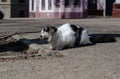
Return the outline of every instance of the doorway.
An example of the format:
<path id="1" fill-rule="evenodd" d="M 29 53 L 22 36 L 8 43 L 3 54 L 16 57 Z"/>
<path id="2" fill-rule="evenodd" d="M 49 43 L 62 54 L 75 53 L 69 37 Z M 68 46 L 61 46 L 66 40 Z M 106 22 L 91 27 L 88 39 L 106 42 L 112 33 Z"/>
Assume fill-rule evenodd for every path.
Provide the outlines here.
<path id="1" fill-rule="evenodd" d="M 87 9 L 88 16 L 93 16 L 91 17 L 96 16 L 103 16 L 103 10 L 98 10 L 97 7 L 97 0 L 88 0 L 88 11 Z"/>
<path id="2" fill-rule="evenodd" d="M 19 10 L 19 17 L 25 17 L 25 11 L 21 10 L 20 12 Z"/>
<path id="3" fill-rule="evenodd" d="M 97 0 L 88 0 L 88 10 L 97 10 Z"/>
<path id="4" fill-rule="evenodd" d="M 113 2 L 114 4 L 115 0 L 106 0 L 106 16 L 112 16 Z"/>

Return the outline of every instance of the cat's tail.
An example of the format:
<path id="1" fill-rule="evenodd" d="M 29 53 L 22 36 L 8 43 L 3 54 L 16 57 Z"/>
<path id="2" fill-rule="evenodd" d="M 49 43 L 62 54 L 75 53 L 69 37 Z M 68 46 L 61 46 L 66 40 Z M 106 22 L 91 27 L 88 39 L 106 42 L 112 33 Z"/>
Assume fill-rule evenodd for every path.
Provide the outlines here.
<path id="1" fill-rule="evenodd" d="M 89 37 L 91 42 L 96 43 L 103 43 L 116 42 L 116 39 L 114 37 L 106 35 L 90 35 L 90 37 Z"/>

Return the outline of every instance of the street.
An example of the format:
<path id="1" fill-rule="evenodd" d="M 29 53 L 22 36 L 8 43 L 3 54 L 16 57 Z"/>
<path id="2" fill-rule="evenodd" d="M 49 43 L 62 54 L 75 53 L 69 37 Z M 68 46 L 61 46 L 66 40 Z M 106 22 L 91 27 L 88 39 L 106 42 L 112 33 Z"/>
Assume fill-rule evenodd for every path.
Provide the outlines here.
<path id="1" fill-rule="evenodd" d="M 71 48 L 60 51 L 59 52 L 63 55 L 62 57 L 50 56 L 44 59 L 38 59 L 40 58 L 34 59 L 35 58 L 29 59 L 21 59 L 9 61 L 0 61 L 0 79 L 120 79 L 120 19 L 118 18 L 96 18 L 94 19 L 8 19 L 0 20 L 0 37 L 1 37 L 16 33 L 31 32 L 36 32 L 41 30 L 44 26 L 48 25 L 57 27 L 65 23 L 69 23 L 78 25 L 87 29 L 89 34 L 105 34 L 114 36 L 117 40 L 117 42 L 109 43 L 97 43 L 96 45 L 80 47 L 75 48 Z M 7 52 L 9 51 L 4 51 Z"/>

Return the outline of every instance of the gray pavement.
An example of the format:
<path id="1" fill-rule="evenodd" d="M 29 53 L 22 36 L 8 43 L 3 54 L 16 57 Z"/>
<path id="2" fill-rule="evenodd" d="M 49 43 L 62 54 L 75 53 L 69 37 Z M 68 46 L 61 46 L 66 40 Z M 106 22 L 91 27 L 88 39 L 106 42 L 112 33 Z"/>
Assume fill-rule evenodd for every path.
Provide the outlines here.
<path id="1" fill-rule="evenodd" d="M 4 20 L 0 21 L 0 36 L 9 34 L 17 32 L 29 32 L 40 31 L 42 27 L 46 26 L 47 25 L 51 25 L 58 26 L 64 23 L 70 23 L 79 25 L 83 27 L 86 27 L 89 31 L 94 33 L 95 32 L 110 32 L 114 33 L 118 32 L 119 34 L 120 30 L 115 28 L 119 28 L 119 25 L 120 19 L 108 18 L 104 19 L 98 18 L 99 19 L 95 18 L 97 19 L 42 19 L 44 20 L 40 19 L 12 19 Z"/>
<path id="2" fill-rule="evenodd" d="M 120 19 L 110 18 L 102 19 L 104 18 L 98 18 L 94 19 L 42 19 L 12 19 L 0 21 L 0 36 L 4 36 L 15 33 L 16 32 L 33 32 L 40 31 L 43 26 L 47 25 L 51 25 L 58 26 L 64 23 L 70 23 L 78 25 L 87 28 L 89 33 L 92 34 L 106 34 L 114 36 L 117 40 L 117 42 L 113 43 L 99 43 L 95 45 L 68 49 L 60 51 L 57 52 L 59 52 L 64 56 L 62 57 L 56 57 L 52 56 L 48 57 L 45 59 L 38 59 L 24 60 L 8 61 L 0 62 L 0 78 L 3 79 L 120 79 Z M 34 33 L 30 34 L 26 33 L 28 34 L 22 34 L 19 36 L 29 39 L 34 40 L 39 38 L 39 33 Z M 44 53 L 44 51 L 50 51 L 49 48 L 49 44 L 43 44 L 39 43 L 39 46 L 40 44 L 42 50 L 38 52 L 40 52 Z M 35 43 L 37 42 L 32 41 Z"/>

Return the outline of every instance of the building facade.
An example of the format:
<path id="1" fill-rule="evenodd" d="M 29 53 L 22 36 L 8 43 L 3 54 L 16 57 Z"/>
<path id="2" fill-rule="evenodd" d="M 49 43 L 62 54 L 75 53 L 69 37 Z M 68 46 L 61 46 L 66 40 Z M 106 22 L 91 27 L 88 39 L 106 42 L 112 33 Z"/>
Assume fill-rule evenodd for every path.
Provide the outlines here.
<path id="1" fill-rule="evenodd" d="M 106 6 L 105 8 L 106 5 L 106 1 L 104 0 L 88 0 L 88 4 L 87 8 L 88 6 L 87 11 L 87 16 L 105 16 L 105 10 Z"/>
<path id="2" fill-rule="evenodd" d="M 120 0 L 116 0 L 114 4 L 113 5 L 112 17 L 119 17 L 120 19 Z"/>
<path id="3" fill-rule="evenodd" d="M 30 8 L 29 6 L 30 16 L 32 18 L 80 18 L 85 17 L 85 11 L 87 8 L 87 0 L 30 0 L 29 2 Z"/>
<path id="4" fill-rule="evenodd" d="M 90 16 L 112 16 L 112 6 L 115 1 L 116 0 L 0 0 L 0 11 L 2 11 L 3 12 L 5 17 L 3 18 L 13 18 L 22 17 L 39 18 L 88 18 Z M 116 1 L 119 2 L 119 0 Z"/>
<path id="5" fill-rule="evenodd" d="M 111 7 L 113 3 L 113 0 L 29 0 L 29 14 L 31 18 L 84 18 L 90 16 L 103 16 L 110 15 L 112 14 L 112 11 L 111 11 L 112 7 Z M 110 12 L 111 12 L 111 14 L 109 14 Z"/>
<path id="6" fill-rule="evenodd" d="M 24 17 L 29 17 L 29 0 L 0 0 L 0 11 L 2 11 L 4 15 L 4 18 L 11 18 Z"/>
<path id="7" fill-rule="evenodd" d="M 8 0 L 0 0 L 0 11 L 4 14 L 4 18 L 10 18 L 11 8 L 10 4 L 10 0 L 6 1 Z"/>

